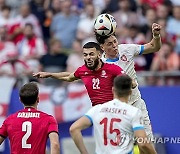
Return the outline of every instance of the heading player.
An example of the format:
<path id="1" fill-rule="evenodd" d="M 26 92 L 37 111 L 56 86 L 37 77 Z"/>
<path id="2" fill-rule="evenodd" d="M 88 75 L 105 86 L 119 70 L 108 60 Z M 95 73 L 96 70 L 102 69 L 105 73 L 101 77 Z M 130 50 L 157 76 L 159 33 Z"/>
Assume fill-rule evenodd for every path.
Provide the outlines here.
<path id="1" fill-rule="evenodd" d="M 96 146 L 96 153 L 101 154 L 123 154 L 132 153 L 133 149 L 133 143 L 134 139 L 133 138 L 135 134 L 140 151 L 140 153 L 149 154 L 157 154 L 151 143 L 148 143 L 147 137 L 142 122 L 142 115 L 139 109 L 127 104 L 129 97 L 133 91 L 131 90 L 132 84 L 132 79 L 126 75 L 115 77 L 113 91 L 114 95 L 114 99 L 106 103 L 97 105 L 93 107 L 82 117 L 71 125 L 70 129 L 70 133 L 75 143 L 81 154 L 88 154 L 87 150 L 84 144 L 82 136 L 81 131 L 93 125 L 94 129 L 94 134 Z"/>
<path id="2" fill-rule="evenodd" d="M 104 51 L 102 55 L 102 58 L 103 62 L 116 64 L 122 68 L 128 76 L 129 75 L 138 85 L 137 81 L 137 77 L 134 67 L 135 69 L 134 62 L 134 57 L 142 54 L 146 54 L 155 52 L 159 50 L 161 46 L 161 41 L 160 34 L 161 26 L 153 22 L 152 27 L 152 33 L 153 37 L 151 41 L 148 43 L 143 45 L 131 44 L 119 44 L 115 35 L 112 35 L 103 37 L 97 34 L 96 33 L 96 38 L 100 45 L 102 50 Z M 150 121 L 144 100 L 141 97 L 140 91 L 139 90 L 137 85 L 135 89 L 133 89 L 133 90 L 128 103 L 138 108 L 142 111 L 144 122 L 145 130 L 148 136 L 153 139 L 153 136 Z"/>
<path id="3" fill-rule="evenodd" d="M 0 145 L 4 141 L 6 137 L 9 137 L 11 150 L 11 153 L 22 154 L 24 153 L 29 154 L 45 154 L 46 145 L 47 139 L 49 136 L 50 142 L 51 154 L 58 154 L 60 153 L 60 149 L 58 133 L 58 126 L 56 121 L 53 116 L 47 114 L 43 112 L 37 110 L 37 106 L 39 102 L 39 90 L 36 84 L 34 83 L 26 83 L 20 90 L 20 99 L 24 106 L 24 109 L 17 112 L 9 116 L 4 122 L 1 128 L 0 129 Z"/>
<path id="4" fill-rule="evenodd" d="M 113 83 L 114 78 L 119 75 L 120 75 L 125 72 L 118 66 L 114 64 L 109 64 L 102 62 L 101 57 L 101 49 L 99 45 L 97 43 L 93 42 L 87 42 L 83 47 L 83 53 L 85 65 L 82 66 L 77 69 L 74 73 L 64 72 L 56 73 L 42 72 L 34 73 L 33 76 L 36 77 L 45 78 L 50 77 L 67 81 L 71 82 L 75 80 L 81 79 L 83 82 L 87 90 L 89 96 L 91 100 L 93 106 L 99 104 L 101 104 L 108 101 L 113 99 L 112 89 Z M 137 85 L 132 85 L 135 86 Z"/>

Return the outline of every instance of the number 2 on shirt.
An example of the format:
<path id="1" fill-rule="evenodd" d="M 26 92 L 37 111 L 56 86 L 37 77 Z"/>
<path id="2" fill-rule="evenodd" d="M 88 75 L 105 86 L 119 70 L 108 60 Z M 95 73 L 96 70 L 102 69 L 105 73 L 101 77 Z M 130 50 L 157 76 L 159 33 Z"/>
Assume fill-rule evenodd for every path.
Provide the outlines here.
<path id="1" fill-rule="evenodd" d="M 115 118 L 110 119 L 110 125 L 108 124 L 109 122 L 109 120 L 106 116 L 105 118 L 101 120 L 100 125 L 104 125 L 104 132 L 103 130 L 104 138 L 104 145 L 107 145 L 108 143 L 107 137 L 109 133 L 111 134 L 116 133 L 117 138 L 119 135 L 120 137 L 120 130 L 115 128 L 113 128 L 113 124 L 116 122 L 117 123 L 121 122 L 121 119 Z M 118 145 L 117 141 L 115 141 L 111 139 L 110 142 L 111 145 L 116 146 Z M 109 129 L 108 127 L 109 125 Z"/>
<path id="2" fill-rule="evenodd" d="M 22 131 L 25 132 L 26 132 L 22 139 L 22 148 L 26 148 L 30 149 L 31 148 L 31 144 L 27 144 L 27 141 L 31 134 L 32 130 L 32 123 L 29 121 L 25 121 L 24 123 L 23 121 L 22 127 Z"/>
<path id="3" fill-rule="evenodd" d="M 92 81 L 93 85 L 93 89 L 100 89 L 99 85 L 100 83 L 100 82 L 99 78 L 93 78 Z"/>

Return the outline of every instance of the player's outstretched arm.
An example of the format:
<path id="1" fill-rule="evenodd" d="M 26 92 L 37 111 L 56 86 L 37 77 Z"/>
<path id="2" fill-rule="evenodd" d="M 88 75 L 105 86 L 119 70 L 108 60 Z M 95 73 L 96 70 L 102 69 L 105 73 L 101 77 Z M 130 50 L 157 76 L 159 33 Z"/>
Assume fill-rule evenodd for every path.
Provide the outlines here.
<path id="1" fill-rule="evenodd" d="M 74 73 L 68 72 L 61 72 L 57 73 L 43 72 L 39 72 L 37 73 L 33 73 L 33 77 L 42 78 L 50 78 L 48 77 L 53 78 L 66 81 L 71 82 L 75 80 L 77 80 L 77 79 L 74 75 Z"/>
<path id="2" fill-rule="evenodd" d="M 160 34 L 161 26 L 159 24 L 155 23 L 153 23 L 152 26 L 152 32 L 153 36 L 152 40 L 148 43 L 144 45 L 144 49 L 143 54 L 146 54 L 155 52 L 159 51 L 159 50 L 161 47 L 161 39 Z"/>
<path id="3" fill-rule="evenodd" d="M 84 144 L 82 134 L 81 132 L 82 130 L 87 128 L 91 126 L 91 124 L 90 120 L 86 117 L 84 117 L 86 116 L 82 117 L 78 120 L 74 122 L 71 126 L 69 130 L 72 138 L 74 141 L 81 154 L 88 154 L 87 150 Z"/>
<path id="4" fill-rule="evenodd" d="M 50 142 L 50 146 L 51 150 L 50 149 L 51 153 L 52 154 L 60 154 L 60 147 L 58 134 L 55 132 L 51 132 L 49 135 Z"/>
<path id="5" fill-rule="evenodd" d="M 150 140 L 146 135 L 145 131 L 143 130 L 138 130 L 134 132 L 135 134 L 135 138 L 136 136 L 138 146 L 141 154 L 157 154 Z"/>

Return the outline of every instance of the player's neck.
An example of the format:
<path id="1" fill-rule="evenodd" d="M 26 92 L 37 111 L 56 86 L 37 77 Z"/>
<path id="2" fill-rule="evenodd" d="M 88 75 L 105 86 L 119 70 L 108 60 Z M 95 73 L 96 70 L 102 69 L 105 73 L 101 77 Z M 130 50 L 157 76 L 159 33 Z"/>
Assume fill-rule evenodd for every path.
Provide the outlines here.
<path id="1" fill-rule="evenodd" d="M 110 55 L 106 53 L 105 54 L 105 58 L 110 59 L 114 59 L 119 57 L 119 54 L 118 53 L 114 55 Z"/>
<path id="2" fill-rule="evenodd" d="M 37 109 L 37 105 L 34 105 L 30 106 L 24 106 L 24 108 L 32 108 Z"/>
<path id="3" fill-rule="evenodd" d="M 99 70 L 101 67 L 102 69 L 102 67 L 104 63 L 100 60 L 99 61 L 99 62 L 96 68 L 95 67 L 95 71 Z"/>

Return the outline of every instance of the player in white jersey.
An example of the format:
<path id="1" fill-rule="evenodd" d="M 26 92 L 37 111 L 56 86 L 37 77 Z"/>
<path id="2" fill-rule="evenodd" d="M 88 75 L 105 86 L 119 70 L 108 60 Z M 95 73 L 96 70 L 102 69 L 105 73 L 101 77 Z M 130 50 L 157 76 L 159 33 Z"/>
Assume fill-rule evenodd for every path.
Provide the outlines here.
<path id="1" fill-rule="evenodd" d="M 118 43 L 117 38 L 113 35 L 105 37 L 100 36 L 96 34 L 96 38 L 104 52 L 102 56 L 102 60 L 105 62 L 110 63 L 114 63 L 120 66 L 125 72 L 127 74 L 133 79 L 137 82 L 137 78 L 136 73 L 134 67 L 134 57 L 138 55 L 151 53 L 155 52 L 159 50 L 161 46 L 161 41 L 160 34 L 161 26 L 153 22 L 152 29 L 153 36 L 152 40 L 148 43 L 143 45 L 131 44 L 122 44 L 118 45 Z M 153 139 L 153 137 L 150 120 L 148 115 L 148 111 L 147 111 L 145 102 L 144 101 L 141 97 L 140 90 L 139 92 L 138 86 L 133 90 L 128 103 L 138 108 L 142 111 L 144 122 L 144 124 L 145 130 L 148 136 Z"/>
<path id="2" fill-rule="evenodd" d="M 132 85 L 132 80 L 127 74 L 122 76 L 115 77 L 113 90 L 114 98 L 113 100 L 103 104 L 97 105 L 92 108 L 82 117 L 74 123 L 72 125 L 70 128 L 70 132 L 73 139 L 81 154 L 88 154 L 88 153 L 83 142 L 81 131 L 89 127 L 93 124 L 94 130 L 94 134 L 96 146 L 96 154 L 133 154 L 134 135 L 136 139 L 137 137 L 137 142 L 141 153 L 148 154 L 156 154 L 156 152 L 152 145 L 147 138 L 142 121 L 142 115 L 139 109 L 127 104 L 129 97 L 132 91 L 131 89 Z"/>

